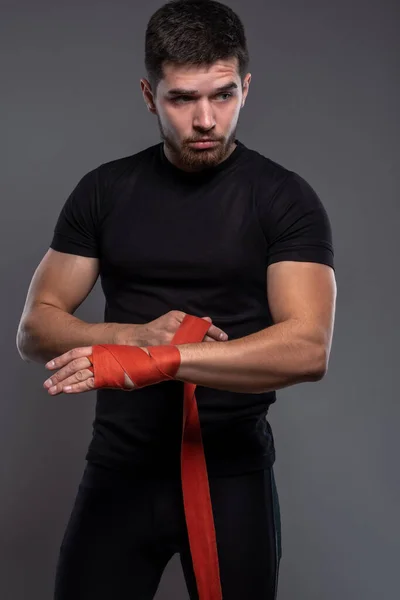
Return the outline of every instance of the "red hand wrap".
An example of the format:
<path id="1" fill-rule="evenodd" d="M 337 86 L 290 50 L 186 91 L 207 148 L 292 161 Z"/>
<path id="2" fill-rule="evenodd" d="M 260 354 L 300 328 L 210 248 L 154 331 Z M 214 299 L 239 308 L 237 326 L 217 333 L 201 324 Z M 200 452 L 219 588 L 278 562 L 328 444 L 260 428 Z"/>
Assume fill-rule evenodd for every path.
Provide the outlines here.
<path id="1" fill-rule="evenodd" d="M 126 389 L 124 373 L 128 375 L 137 388 L 143 387 L 174 378 L 179 368 L 181 359 L 179 350 L 174 346 L 170 345 L 149 347 L 150 356 L 140 348 L 134 346 L 105 344 L 92 346 L 92 355 L 88 357 L 94 367 L 88 367 L 94 374 L 94 388 L 100 388 L 109 387 Z"/>
<path id="2" fill-rule="evenodd" d="M 184 507 L 193 566 L 200 600 L 222 600 L 222 596 L 216 539 L 208 477 L 195 392 L 196 384 L 184 383 L 182 444 L 181 449 L 181 470 Z M 124 387 L 124 371 L 138 388 L 174 378 L 179 368 L 181 359 L 179 350 L 173 345 L 149 347 L 150 356 L 138 347 L 111 345 L 93 345 L 93 353 L 89 358 L 94 366 L 89 368 L 95 375 L 95 387 Z M 207 321 L 190 315 L 186 315 L 170 344 L 180 344 L 201 342 L 211 325 Z"/>

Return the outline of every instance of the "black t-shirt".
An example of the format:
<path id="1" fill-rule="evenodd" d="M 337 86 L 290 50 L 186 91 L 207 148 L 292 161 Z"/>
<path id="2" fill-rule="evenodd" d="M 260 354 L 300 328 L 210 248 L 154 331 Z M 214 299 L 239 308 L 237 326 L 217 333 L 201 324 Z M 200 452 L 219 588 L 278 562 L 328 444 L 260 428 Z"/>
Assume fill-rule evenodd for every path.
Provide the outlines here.
<path id="1" fill-rule="evenodd" d="M 220 164 L 197 173 L 187 173 L 175 166 L 166 158 L 162 142 L 133 155 L 105 163 L 84 175 L 64 204 L 55 227 L 51 248 L 60 252 L 99 258 L 101 283 L 105 298 L 104 322 L 144 324 L 174 309 L 199 317 L 210 316 L 214 324 L 226 331 L 232 341 L 273 325 L 267 299 L 266 270 L 271 263 L 285 260 L 323 263 L 334 268 L 331 226 L 325 209 L 316 193 L 303 178 L 236 140 L 237 146 L 230 156 Z M 86 458 L 106 466 L 140 472 L 150 469 L 169 475 L 179 475 L 182 427 L 183 381 L 167 381 L 129 393 L 114 389 L 98 389 L 93 434 Z M 197 386 L 196 394 L 207 466 L 210 475 L 238 474 L 271 466 L 276 458 L 272 432 L 266 417 L 269 405 L 276 401 L 275 392 L 257 394 L 232 392 Z"/>

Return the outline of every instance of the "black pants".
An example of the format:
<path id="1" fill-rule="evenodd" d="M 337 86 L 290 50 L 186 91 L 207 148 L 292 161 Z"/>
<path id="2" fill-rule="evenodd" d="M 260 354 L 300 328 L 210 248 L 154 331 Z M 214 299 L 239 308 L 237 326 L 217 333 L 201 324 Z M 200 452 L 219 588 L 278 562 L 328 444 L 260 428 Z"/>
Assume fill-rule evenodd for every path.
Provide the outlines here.
<path id="1" fill-rule="evenodd" d="M 85 470 L 60 550 L 55 583 L 54 600 L 150 600 L 154 598 L 166 566 L 175 553 L 179 553 L 190 600 L 198 600 L 185 522 L 181 486 L 179 480 L 134 477 L 88 463 Z M 217 543 L 223 600 L 275 600 L 281 551 L 281 536 L 279 502 L 272 468 L 238 476 L 209 478 Z"/>

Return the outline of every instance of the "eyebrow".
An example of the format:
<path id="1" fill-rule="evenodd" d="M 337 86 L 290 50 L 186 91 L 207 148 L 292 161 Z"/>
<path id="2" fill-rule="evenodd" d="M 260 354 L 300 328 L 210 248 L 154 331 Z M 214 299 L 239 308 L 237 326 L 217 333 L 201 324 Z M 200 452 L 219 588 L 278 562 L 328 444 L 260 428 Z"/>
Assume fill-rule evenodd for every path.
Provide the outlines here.
<path id="1" fill-rule="evenodd" d="M 176 89 L 169 90 L 167 94 L 171 96 L 180 95 L 186 96 L 198 94 L 200 90 L 189 90 L 181 88 L 174 88 Z M 213 93 L 217 93 L 216 94 L 229 91 L 238 88 L 238 86 L 235 82 L 231 82 L 227 84 L 214 90 Z"/>

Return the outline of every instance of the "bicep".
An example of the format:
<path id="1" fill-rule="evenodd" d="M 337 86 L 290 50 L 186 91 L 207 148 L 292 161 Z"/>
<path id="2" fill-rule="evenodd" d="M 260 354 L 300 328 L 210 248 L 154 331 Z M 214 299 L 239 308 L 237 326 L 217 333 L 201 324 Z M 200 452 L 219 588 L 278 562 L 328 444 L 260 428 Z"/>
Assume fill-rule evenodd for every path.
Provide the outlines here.
<path id="1" fill-rule="evenodd" d="M 274 323 L 291 320 L 299 324 L 302 329 L 312 342 L 323 345 L 329 354 L 332 341 L 337 291 L 334 270 L 328 265 L 313 262 L 291 261 L 280 261 L 270 265 L 267 270 L 267 295 L 270 312 Z"/>
<path id="2" fill-rule="evenodd" d="M 35 271 L 30 284 L 24 309 L 23 317 L 28 316 L 31 310 L 41 304 L 54 306 L 72 315 L 94 287 L 99 274 L 99 259 L 56 251 L 50 248 Z"/>

